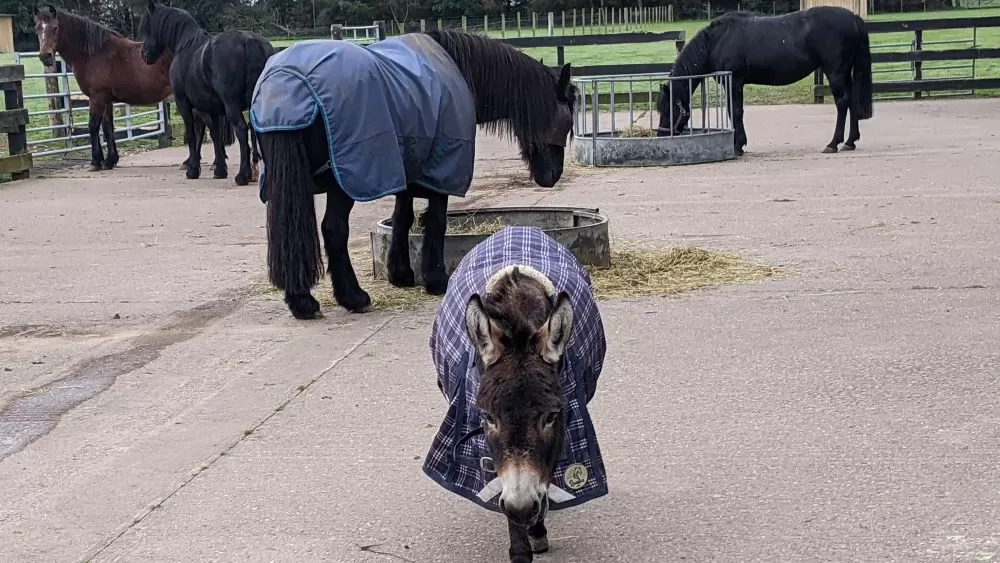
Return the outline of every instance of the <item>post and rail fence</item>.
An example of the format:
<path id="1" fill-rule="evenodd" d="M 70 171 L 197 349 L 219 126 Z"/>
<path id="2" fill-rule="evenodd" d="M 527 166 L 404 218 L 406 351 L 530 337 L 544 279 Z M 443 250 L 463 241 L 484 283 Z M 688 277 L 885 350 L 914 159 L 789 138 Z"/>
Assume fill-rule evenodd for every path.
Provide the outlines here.
<path id="1" fill-rule="evenodd" d="M 32 156 L 28 150 L 26 126 L 29 122 L 29 112 L 24 106 L 23 83 L 26 71 L 22 65 L 0 65 L 0 86 L 4 93 L 5 110 L 0 113 L 0 134 L 6 134 L 7 155 L 0 155 L 0 174 L 8 175 L 15 180 L 28 178 L 32 167 Z"/>

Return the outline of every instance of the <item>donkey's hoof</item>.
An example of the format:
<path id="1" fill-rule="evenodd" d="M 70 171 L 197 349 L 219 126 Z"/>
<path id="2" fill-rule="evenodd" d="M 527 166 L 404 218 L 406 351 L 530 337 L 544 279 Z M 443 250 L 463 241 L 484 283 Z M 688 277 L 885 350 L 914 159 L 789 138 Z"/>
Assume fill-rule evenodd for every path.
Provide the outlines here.
<path id="1" fill-rule="evenodd" d="M 447 290 L 449 280 L 449 276 L 444 271 L 424 272 L 424 287 L 427 294 L 434 295 L 444 295 Z"/>
<path id="2" fill-rule="evenodd" d="M 323 316 L 320 310 L 320 304 L 311 294 L 297 295 L 286 295 L 285 301 L 288 306 L 291 313 L 296 319 L 307 320 L 322 318 Z"/>
<path id="3" fill-rule="evenodd" d="M 543 553 L 549 551 L 549 543 L 547 535 L 536 538 L 529 535 L 529 544 L 533 553 Z"/>
<path id="4" fill-rule="evenodd" d="M 391 264 L 387 267 L 387 276 L 389 283 L 395 287 L 404 288 L 414 287 L 416 284 L 414 271 L 410 268 L 393 267 Z"/>
<path id="5" fill-rule="evenodd" d="M 335 296 L 337 303 L 349 312 L 354 313 L 365 313 L 371 311 L 371 298 L 367 292 L 360 290 L 358 294 L 349 295 L 345 297 Z"/>
<path id="6" fill-rule="evenodd" d="M 856 149 L 856 148 L 855 144 L 848 142 L 843 145 L 841 149 L 843 151 L 852 151 Z"/>
<path id="7" fill-rule="evenodd" d="M 826 154 L 835 153 L 839 152 L 836 146 L 826 146 L 822 152 L 822 153 Z"/>
<path id="8" fill-rule="evenodd" d="M 200 171 L 201 173 L 200 167 L 193 167 L 188 166 L 186 173 L 186 177 L 192 180 L 200 178 Z"/>

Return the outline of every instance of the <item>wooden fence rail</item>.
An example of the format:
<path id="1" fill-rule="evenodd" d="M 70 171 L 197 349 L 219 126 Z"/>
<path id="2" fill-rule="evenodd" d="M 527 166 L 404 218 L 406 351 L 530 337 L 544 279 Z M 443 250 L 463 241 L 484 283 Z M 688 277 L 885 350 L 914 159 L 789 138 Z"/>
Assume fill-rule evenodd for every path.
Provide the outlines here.
<path id="1" fill-rule="evenodd" d="M 28 151 L 26 127 L 29 122 L 28 110 L 24 107 L 23 90 L 23 83 L 25 72 L 23 65 L 2 65 L 0 69 L 0 89 L 4 91 L 5 111 L 0 111 L 0 134 L 7 134 L 7 148 L 8 156 L 0 156 L 0 174 L 8 174 L 15 180 L 28 178 L 33 164 L 31 155 Z"/>

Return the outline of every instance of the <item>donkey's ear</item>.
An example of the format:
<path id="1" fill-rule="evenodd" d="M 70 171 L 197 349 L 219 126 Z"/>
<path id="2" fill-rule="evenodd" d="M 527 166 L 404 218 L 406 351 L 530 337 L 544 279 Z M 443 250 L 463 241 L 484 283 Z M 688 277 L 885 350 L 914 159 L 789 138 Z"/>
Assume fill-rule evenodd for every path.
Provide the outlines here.
<path id="1" fill-rule="evenodd" d="M 51 4 L 47 4 L 46 7 L 47 11 L 52 15 L 56 15 L 57 11 L 55 6 Z"/>
<path id="2" fill-rule="evenodd" d="M 156 6 L 154 0 L 148 0 L 147 5 L 148 10 L 150 13 L 154 12 Z"/>
<path id="3" fill-rule="evenodd" d="M 547 321 L 537 333 L 538 342 L 543 359 L 550 364 L 557 364 L 562 357 L 572 334 L 573 323 L 574 319 L 572 306 L 569 296 L 566 292 L 561 292 L 557 298 L 554 309 Z"/>
<path id="4" fill-rule="evenodd" d="M 467 304 L 465 317 L 467 333 L 483 363 L 488 366 L 495 362 L 500 356 L 503 349 L 499 332 L 485 312 L 481 301 L 478 295 L 472 295 Z"/>

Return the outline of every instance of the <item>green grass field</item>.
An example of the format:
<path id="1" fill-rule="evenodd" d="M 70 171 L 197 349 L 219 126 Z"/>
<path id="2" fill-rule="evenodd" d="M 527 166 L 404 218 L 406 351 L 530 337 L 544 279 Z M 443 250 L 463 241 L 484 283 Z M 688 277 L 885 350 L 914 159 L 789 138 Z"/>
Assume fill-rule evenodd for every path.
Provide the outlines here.
<path id="1" fill-rule="evenodd" d="M 568 47 L 565 51 L 566 60 L 576 66 L 609 64 L 673 62 L 677 54 L 673 44 L 658 43 Z M 924 48 L 939 50 L 978 47 L 1000 47 L 1000 28 L 984 28 L 976 30 L 952 30 L 924 32 Z M 812 76 L 787 87 L 746 86 L 745 100 L 748 105 L 801 103 L 812 103 Z M 969 76 L 982 77 L 1000 77 L 1000 60 L 981 60 L 974 63 L 962 61 L 924 63 L 923 78 L 936 78 Z M 1000 15 L 1000 8 L 883 15 L 870 17 L 869 21 L 902 20 L 953 17 L 983 17 Z M 913 33 L 880 33 L 871 35 L 873 51 L 908 51 Z M 629 27 L 629 31 L 644 31 L 659 32 L 673 30 L 685 30 L 689 41 L 708 21 L 680 21 Z M 913 77 L 908 63 L 875 65 L 875 81 L 899 80 Z M 28 98 L 25 104 L 33 115 L 31 127 L 48 126 L 48 117 L 36 114 L 49 108 L 46 100 Z M 44 78 L 29 78 L 23 83 L 26 97 L 45 93 Z M 556 48 L 534 48 L 523 50 L 534 58 L 542 58 L 554 65 L 556 58 Z M 44 72 L 37 57 L 28 57 L 21 61 L 28 75 Z M 155 140 L 121 145 L 122 150 L 143 150 L 156 146 Z M 78 127 L 87 123 L 87 108 L 74 111 L 74 122 Z M 40 141 L 52 138 L 52 132 L 40 131 L 29 134 L 32 139 Z M 14 63 L 13 54 L 0 55 L 0 64 Z M 44 143 L 44 148 L 57 148 L 66 146 L 64 141 Z M 287 45 L 297 40 L 273 39 L 272 43 L 277 46 Z M 556 34 L 573 34 L 573 28 L 556 28 Z M 148 116 L 133 121 L 139 123 L 151 122 L 156 117 Z M 179 117 L 175 115 L 172 120 L 177 124 L 176 135 L 181 136 Z M 586 33 L 605 31 L 601 25 L 593 29 L 588 26 Z M 85 138 L 74 141 L 75 145 L 87 146 L 89 142 Z M 71 74 L 69 80 L 71 90 L 79 90 Z M 996 91 L 977 91 L 976 95 L 997 95 Z M 500 30 L 491 30 L 490 35 L 499 38 Z M 626 30 L 617 27 L 608 33 L 620 33 Z M 584 28 L 576 28 L 576 34 L 584 34 Z M 43 147 L 34 145 L 31 151 L 36 152 Z M 521 36 L 530 35 L 530 30 L 523 30 Z M 541 29 L 536 32 L 537 37 L 546 33 Z M 125 123 L 119 120 L 115 127 L 122 127 Z M 134 108 L 138 111 L 154 108 Z M 962 68 L 941 68 L 945 66 Z M 0 144 L 7 144 L 4 138 Z"/>

